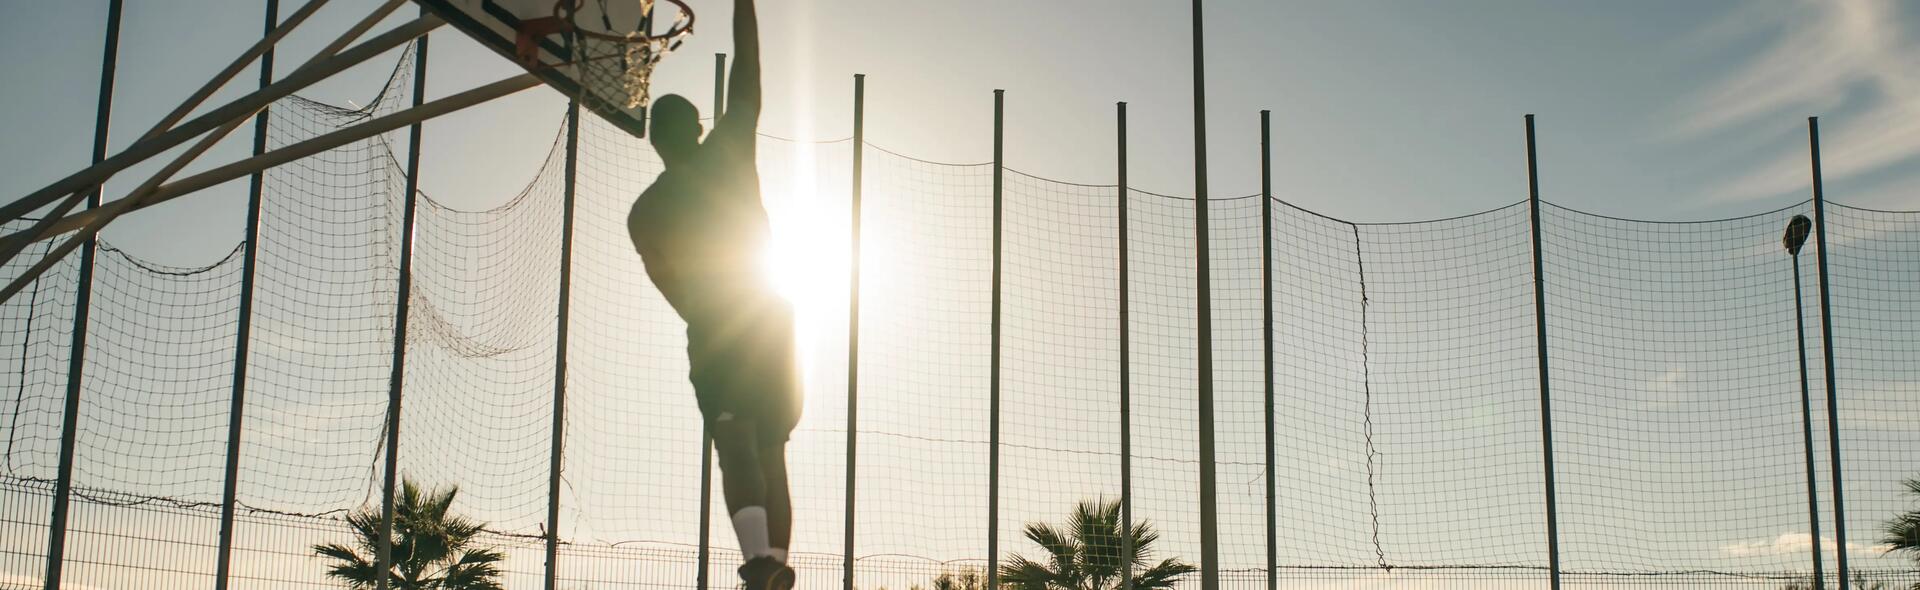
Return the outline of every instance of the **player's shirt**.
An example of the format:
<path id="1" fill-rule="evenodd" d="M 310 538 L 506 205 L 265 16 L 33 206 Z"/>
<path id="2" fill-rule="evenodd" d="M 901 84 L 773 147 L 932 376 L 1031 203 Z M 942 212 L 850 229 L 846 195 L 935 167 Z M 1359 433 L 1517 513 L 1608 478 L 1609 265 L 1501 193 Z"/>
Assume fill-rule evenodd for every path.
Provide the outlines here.
<path id="1" fill-rule="evenodd" d="M 724 116 L 690 159 L 662 173 L 635 203 L 628 220 L 630 234 L 652 280 L 683 319 L 688 322 L 690 335 L 714 324 L 723 324 L 776 298 L 760 269 L 760 260 L 771 230 L 761 198 L 756 163 L 756 138 L 749 122 L 735 122 Z"/>
<path id="2" fill-rule="evenodd" d="M 763 429 L 762 436 L 784 438 L 797 424 L 801 411 L 798 376 L 794 363 L 792 313 L 786 302 L 776 295 L 760 270 L 760 258 L 770 233 L 768 219 L 760 198 L 752 122 L 731 122 L 724 118 L 694 156 L 662 174 L 636 201 L 629 218 L 629 230 L 651 279 L 687 324 L 690 377 L 703 414 L 710 420 L 732 414 L 753 421 Z"/>

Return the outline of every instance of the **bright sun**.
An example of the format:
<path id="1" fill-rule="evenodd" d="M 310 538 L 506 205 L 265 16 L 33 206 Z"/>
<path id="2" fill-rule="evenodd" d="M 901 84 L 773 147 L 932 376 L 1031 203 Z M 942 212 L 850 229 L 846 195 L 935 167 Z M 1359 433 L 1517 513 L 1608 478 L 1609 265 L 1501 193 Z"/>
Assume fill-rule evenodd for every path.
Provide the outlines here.
<path id="1" fill-rule="evenodd" d="M 794 308 L 803 367 L 809 365 L 819 336 L 845 316 L 849 275 L 850 220 L 844 196 L 832 200 L 822 195 L 839 191 L 821 191 L 818 186 L 817 162 L 811 145 L 802 145 L 787 174 L 766 174 L 763 178 L 791 179 L 781 185 L 772 183 L 763 186 L 764 198 L 772 224 L 772 238 L 762 258 L 762 271 L 775 288 Z"/>

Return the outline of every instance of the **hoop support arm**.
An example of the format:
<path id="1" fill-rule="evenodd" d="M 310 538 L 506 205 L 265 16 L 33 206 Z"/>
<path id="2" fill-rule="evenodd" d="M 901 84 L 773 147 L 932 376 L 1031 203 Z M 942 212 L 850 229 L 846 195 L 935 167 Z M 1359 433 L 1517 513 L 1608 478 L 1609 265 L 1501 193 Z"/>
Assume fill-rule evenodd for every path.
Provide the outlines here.
<path id="1" fill-rule="evenodd" d="M 30 226 L 25 229 L 10 235 L 0 242 L 0 261 L 11 261 L 22 251 L 34 242 L 38 241 L 38 237 L 53 235 L 49 228 L 88 198 L 90 192 L 75 192 L 62 199 Z"/>
<path id="2" fill-rule="evenodd" d="M 107 204 L 105 208 L 121 210 L 135 203 L 225 138 L 255 114 L 255 110 L 225 124 L 176 157 L 123 198 Z M 264 39 L 224 71 L 218 74 L 191 97 L 142 136 L 141 140 L 150 139 L 164 132 L 213 92 L 222 86 L 236 73 L 268 48 L 276 37 Z M 9 239 L 0 244 L 0 261 L 11 261 L 32 243 L 55 234 L 49 230 L 50 224 L 65 215 L 78 203 L 77 198 L 100 188 L 96 186 L 88 191 L 76 192 L 28 230 L 19 234 L 20 239 Z M 407 0 L 389 0 L 308 59 L 296 72 L 324 61 L 337 53 L 387 17 Z M 276 28 L 275 33 L 283 36 L 327 0 L 315 0 L 302 8 L 286 25 Z"/>
<path id="3" fill-rule="evenodd" d="M 118 209 L 107 207 L 90 210 L 60 219 L 48 228 L 53 235 L 71 231 L 79 231 L 50 252 L 37 264 L 0 291 L 0 303 L 8 300 L 110 221 L 125 213 L 142 209 L 185 195 L 357 141 L 456 111 L 540 85 L 541 81 L 534 73 L 519 75 L 307 140 L 264 154 L 229 164 L 156 188 L 137 203 L 130 199 L 119 200 L 130 204 Z M 22 233 L 9 236 L 8 240 L 33 240 Z"/>
<path id="4" fill-rule="evenodd" d="M 206 83 L 140 137 L 139 141 L 149 140 L 164 132 L 189 114 L 248 65 L 257 59 L 287 34 L 326 4 L 328 0 L 311 0 Z M 27 231 L 35 235 L 46 235 L 46 228 L 76 207 L 89 191 L 75 191 L 46 214 Z M 0 261 L 12 260 L 30 241 L 9 242 L 0 247 Z M 28 211 L 13 211 L 14 207 L 10 205 L 2 219 L 12 220 L 25 215 Z"/>
<path id="5" fill-rule="evenodd" d="M 17 219 L 68 194 L 90 190 L 116 173 L 229 122 L 244 119 L 275 101 L 290 95 L 332 75 L 410 41 L 444 24 L 437 16 L 427 15 L 380 35 L 330 58 L 308 65 L 278 82 L 242 97 L 145 141 L 137 142 L 111 157 L 32 193 L 0 209 L 0 221 Z"/>
<path id="6" fill-rule="evenodd" d="M 310 0 L 267 35 L 261 39 L 217 74 L 175 109 L 160 120 L 146 133 L 139 138 L 143 141 L 152 138 L 166 131 L 185 117 L 278 42 L 329 1 L 327 0 Z M 314 57 L 330 56 L 333 52 L 324 52 Z"/>
<path id="7" fill-rule="evenodd" d="M 246 176 L 258 171 L 282 165 L 360 140 L 431 119 L 541 85 L 542 81 L 532 72 L 518 75 L 320 136 L 255 157 L 225 165 L 160 187 L 144 202 L 128 211 L 147 208 L 172 199 Z M 90 222 L 105 212 L 86 211 L 55 224 L 55 230 L 71 229 Z"/>

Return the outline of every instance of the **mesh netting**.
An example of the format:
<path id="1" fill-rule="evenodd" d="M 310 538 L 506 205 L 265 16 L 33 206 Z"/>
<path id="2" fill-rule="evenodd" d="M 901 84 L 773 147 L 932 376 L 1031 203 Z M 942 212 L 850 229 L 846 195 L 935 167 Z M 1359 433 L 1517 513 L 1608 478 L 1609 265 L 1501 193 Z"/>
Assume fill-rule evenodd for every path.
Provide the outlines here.
<path id="1" fill-rule="evenodd" d="M 1182 556 L 1195 563 L 1200 552 L 1198 505 L 1197 369 L 1197 281 L 1193 201 L 1133 190 L 1129 197 L 1129 310 L 1131 391 L 1132 511 L 1135 521 L 1150 523 L 1159 533 L 1158 550 L 1164 556 Z"/>
<path id="2" fill-rule="evenodd" d="M 1564 565 L 1569 571 L 1789 571 L 1809 564 L 1804 537 L 1794 549 L 1777 543 L 1807 533 L 1806 472 L 1794 331 L 1792 265 L 1778 239 L 1797 208 L 1719 222 L 1668 224 L 1617 220 L 1546 206 L 1542 220 L 1557 229 L 1543 239 L 1547 263 L 1550 339 L 1554 369 L 1556 456 L 1559 465 Z"/>
<path id="3" fill-rule="evenodd" d="M 990 417 L 989 367 L 991 350 L 992 172 L 991 165 L 947 165 L 917 160 L 876 149 L 867 149 L 863 213 L 860 432 L 856 486 L 863 501 L 856 505 L 858 556 L 899 554 L 923 558 L 920 568 L 896 567 L 866 583 L 895 588 L 927 583 L 949 561 L 955 567 L 977 567 L 987 559 Z"/>
<path id="4" fill-rule="evenodd" d="M 1067 184 L 1009 171 L 1004 178 L 1003 253 L 1047 252 L 1048 256 L 1006 256 L 1003 262 L 1002 403 L 1000 539 L 1003 562 L 1012 554 L 1044 562 L 1047 554 L 1022 534 L 1026 523 L 1043 523 L 1064 529 L 1081 502 L 1095 502 L 1098 516 L 1120 499 L 1119 346 L 1114 334 L 1119 327 L 1118 192 L 1115 187 Z M 1089 550 L 1119 552 L 1118 538 L 1099 537 Z"/>
<path id="5" fill-rule="evenodd" d="M 76 308 L 78 256 L 70 256 L 52 267 L 19 294 L 0 305 L 0 360 L 4 365 L 6 421 L 5 497 L 0 504 L 0 530 L 6 541 L 0 548 L 0 563 L 6 584 L 37 584 L 44 576 L 53 482 L 57 477 L 64 400 L 68 381 L 71 345 Z M 45 256 L 47 246 L 31 247 L 0 269 L 8 281 L 29 269 Z M 30 227 L 30 221 L 9 222 L 4 229 L 10 233 Z"/>
<path id="6" fill-rule="evenodd" d="M 1215 198 L 1209 204 L 1209 247 L 1215 410 L 1217 500 L 1221 568 L 1227 570 L 1263 570 L 1266 563 L 1265 423 L 1264 334 L 1263 318 L 1261 197 Z"/>
<path id="7" fill-rule="evenodd" d="M 1817 545 L 1831 577 L 1843 549 L 1856 579 L 1911 585 L 1913 564 L 1876 548 L 1880 523 L 1913 505 L 1899 484 L 1919 474 L 1920 389 L 1920 214 L 1828 207 L 1838 431 L 1828 428 L 1815 247 L 1800 255 L 1801 299 L 1779 233 L 1806 204 L 1734 219 L 1673 224 L 1615 219 L 1544 204 L 1540 211 L 1545 316 L 1535 312 L 1531 208 L 1525 203 L 1452 219 L 1359 225 L 1254 196 L 1209 199 L 1219 539 L 1202 539 L 1198 511 L 1198 300 L 1194 199 L 1003 171 L 1000 481 L 989 480 L 995 166 L 930 162 L 849 141 L 805 142 L 766 137 L 758 162 L 775 233 L 773 271 L 798 306 L 808 405 L 789 452 L 797 515 L 794 559 L 804 588 L 835 588 L 849 556 L 861 590 L 962 587 L 994 564 L 1048 556 L 1022 533 L 1032 523 L 1065 528 L 1081 504 L 1097 515 L 1121 494 L 1121 443 L 1131 444 L 1133 515 L 1156 531 L 1153 558 L 1196 563 L 1204 542 L 1218 542 L 1224 586 L 1262 589 L 1270 535 L 1282 588 L 1541 588 L 1549 575 L 1545 464 L 1555 465 L 1561 566 L 1570 585 L 1777 588 L 1807 579 Z M 739 558 L 719 495 L 702 502 L 701 425 L 686 375 L 684 326 L 650 283 L 626 233 L 629 204 L 662 170 L 650 146 L 598 118 L 582 117 L 579 132 L 565 383 L 555 383 L 568 156 L 563 126 L 534 176 L 492 195 L 419 195 L 416 227 L 400 227 L 405 175 L 383 137 L 347 145 L 266 173 L 239 470 L 233 581 L 238 588 L 334 587 L 312 545 L 353 540 L 344 515 L 378 508 L 402 239 L 414 239 L 399 469 L 422 486 L 460 489 L 453 510 L 488 527 L 476 544 L 504 552 L 503 584 L 533 588 L 547 572 L 541 537 L 557 526 L 562 548 L 552 571 L 562 588 L 695 588 L 704 514 L 710 516 L 708 586 L 728 585 Z M 206 587 L 214 571 L 244 248 L 179 268 L 104 245 L 96 258 L 79 419 L 67 579 L 89 587 Z M 0 508 L 0 587 L 35 587 L 43 572 L 80 273 L 74 256 L 0 307 L 0 399 L 8 412 Z M 403 61 L 379 98 L 360 110 L 289 98 L 271 108 L 271 145 L 283 146 L 400 108 L 412 65 Z M 865 160 L 859 359 L 847 359 L 846 228 L 854 149 Z M 854 553 L 843 555 L 849 429 L 858 429 Z M 1813 409 L 1801 412 L 1794 310 L 1806 312 Z M 1847 544 L 1836 538 L 1830 435 L 1840 441 Z M 546 522 L 552 445 L 563 444 L 559 522 Z M 1553 413 L 1543 417 L 1536 327 L 1545 321 Z M 1806 422 L 1811 422 L 1820 538 L 1808 511 Z M 848 361 L 859 362 L 860 422 L 848 423 Z M 1130 440 L 1120 427 L 1122 366 L 1131 385 Z M 556 384 L 565 387 L 564 438 L 552 435 Z M 33 264 L 38 247 L 0 270 L 5 279 Z M 1272 333 L 1261 322 L 1268 288 L 1275 302 Z M 1111 551 L 1114 537 L 1092 534 L 1088 550 Z"/>
<path id="8" fill-rule="evenodd" d="M 1375 556 L 1380 563 L 1419 566 L 1466 565 L 1545 565 L 1545 533 L 1537 374 L 1527 208 L 1512 206 L 1484 214 L 1434 222 L 1359 226 L 1354 238 L 1362 289 L 1362 459 L 1369 482 L 1368 499 L 1378 523 L 1371 525 Z"/>
<path id="9" fill-rule="evenodd" d="M 1903 494 L 1902 482 L 1920 477 L 1920 464 L 1912 451 L 1920 446 L 1920 388 L 1920 281 L 1920 213 L 1881 211 L 1830 204 L 1826 207 L 1836 384 L 1848 551 L 1854 571 L 1912 570 L 1914 563 L 1896 554 L 1887 554 L 1879 544 L 1883 525 L 1894 513 L 1913 510 L 1920 498 Z M 1822 392 L 1817 323 L 1809 323 L 1816 396 Z M 1823 537 L 1833 537 L 1832 498 L 1821 498 L 1827 522 L 1822 527 Z M 1816 447 L 1824 452 L 1829 432 L 1817 429 Z M 1832 481 L 1823 475 L 1819 484 L 1823 494 L 1831 493 Z M 1811 269 L 1813 250 L 1802 252 L 1802 266 Z M 1822 453 L 1822 470 L 1830 469 L 1831 458 Z M 1825 415 L 1816 415 L 1816 427 L 1825 426 Z M 1809 302 L 1817 287 L 1808 282 Z M 1817 316 L 1817 308 L 1809 306 L 1809 313 Z"/>

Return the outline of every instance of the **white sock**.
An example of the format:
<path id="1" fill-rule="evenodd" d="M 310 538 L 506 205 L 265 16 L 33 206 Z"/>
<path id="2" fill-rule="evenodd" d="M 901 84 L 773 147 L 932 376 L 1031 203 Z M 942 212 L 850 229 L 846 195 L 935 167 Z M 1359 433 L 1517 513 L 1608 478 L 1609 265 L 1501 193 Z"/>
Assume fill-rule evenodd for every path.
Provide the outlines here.
<path id="1" fill-rule="evenodd" d="M 788 555 L 788 550 L 781 548 L 772 548 L 770 551 L 770 555 L 777 561 L 783 564 L 787 563 Z"/>
<path id="2" fill-rule="evenodd" d="M 745 560 L 774 555 L 770 546 L 767 511 L 762 507 L 750 506 L 735 512 L 731 518 Z"/>

